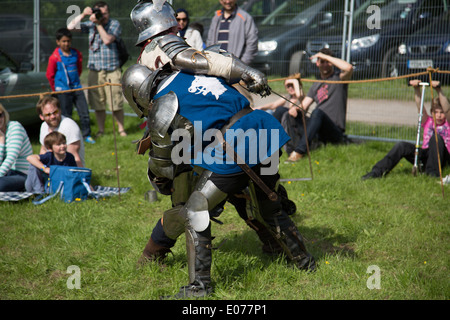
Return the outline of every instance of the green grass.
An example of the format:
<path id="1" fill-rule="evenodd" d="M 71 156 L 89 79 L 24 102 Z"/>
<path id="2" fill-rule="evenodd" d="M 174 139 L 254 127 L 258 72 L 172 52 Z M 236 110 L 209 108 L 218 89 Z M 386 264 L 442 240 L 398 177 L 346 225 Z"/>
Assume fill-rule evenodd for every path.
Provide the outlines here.
<path id="1" fill-rule="evenodd" d="M 391 300 L 404 299 L 449 300 L 449 187 L 445 186 L 444 198 L 437 180 L 423 175 L 416 177 L 411 176 L 411 165 L 404 160 L 384 179 L 362 182 L 360 177 L 393 146 L 389 143 L 368 142 L 343 146 L 326 146 L 312 152 L 313 181 L 283 182 L 299 211 L 293 218 L 306 240 L 307 246 L 318 262 L 319 268 L 313 275 L 295 269 L 282 258 L 271 258 L 262 254 L 257 237 L 238 216 L 232 206 L 228 205 L 220 218 L 224 225 L 213 224 L 214 246 L 225 241 L 219 249 L 213 251 L 212 278 L 216 291 L 208 300 L 256 299 L 306 299 Z M 159 195 L 157 202 L 148 203 L 143 196 L 151 187 L 146 176 L 147 156 L 136 155 L 133 140 L 140 138 L 139 119 L 126 117 L 127 138 L 117 137 L 120 187 L 132 187 L 128 193 L 105 199 L 66 204 L 56 198 L 36 207 L 28 199 L 18 203 L 0 203 L 0 299 L 67 300 L 122 299 L 151 300 L 174 293 L 188 281 L 184 235 L 180 238 L 164 266 L 153 264 L 141 269 L 136 269 L 136 263 L 157 220 L 170 205 L 169 197 Z M 95 145 L 86 145 L 86 164 L 93 169 L 93 185 L 117 186 L 114 140 L 110 116 L 106 133 Z M 283 179 L 304 178 L 310 177 L 308 158 L 296 164 L 283 164 L 284 154 L 279 170 Z M 374 264 L 381 270 L 381 289 L 368 290 L 367 283 L 370 276 L 366 269 Z M 81 289 L 68 289 L 67 282 L 72 273 L 67 273 L 68 266 L 79 266 L 81 273 Z M 38 151 L 37 138 L 33 137 L 33 148 Z"/>

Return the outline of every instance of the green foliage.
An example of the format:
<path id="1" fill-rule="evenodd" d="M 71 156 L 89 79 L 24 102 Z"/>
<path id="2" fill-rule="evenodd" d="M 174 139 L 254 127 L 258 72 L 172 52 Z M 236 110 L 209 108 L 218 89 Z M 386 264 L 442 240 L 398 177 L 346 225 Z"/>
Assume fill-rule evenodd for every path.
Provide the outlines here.
<path id="1" fill-rule="evenodd" d="M 294 164 L 284 164 L 285 155 L 281 158 L 280 169 L 282 182 L 299 211 L 292 217 L 306 241 L 306 245 L 318 262 L 319 268 L 314 274 L 307 274 L 296 269 L 282 257 L 274 258 L 263 255 L 257 235 L 244 224 L 230 204 L 219 218 L 224 225 L 213 224 L 214 245 L 212 275 L 215 291 L 210 300 L 308 299 L 389 300 L 405 299 L 446 300 L 450 297 L 448 269 L 449 263 L 449 187 L 445 186 L 444 198 L 437 180 L 423 175 L 416 177 L 411 176 L 411 164 L 403 160 L 386 178 L 366 181 L 359 178 L 393 147 L 391 143 L 368 142 L 343 146 L 325 146 L 311 153 L 313 180 L 296 182 L 294 178 L 311 178 L 308 158 Z M 161 296 L 173 294 L 188 281 L 184 236 L 180 237 L 164 265 L 152 264 L 137 270 L 136 263 L 157 220 L 170 205 L 169 197 L 159 195 L 156 202 L 146 202 L 144 195 L 151 187 L 146 176 L 147 156 L 136 155 L 133 141 L 141 138 L 140 119 L 126 117 L 127 138 L 116 136 L 119 180 L 116 173 L 116 153 L 111 121 L 108 116 L 106 134 L 93 145 L 86 145 L 87 166 L 93 169 L 93 185 L 132 187 L 128 193 L 98 201 L 90 200 L 79 203 L 65 204 L 55 198 L 38 207 L 27 200 L 17 203 L 0 203 L 0 296 L 4 299 L 32 300 L 157 299 Z M 381 269 L 381 288 L 369 290 L 366 284 L 371 274 L 366 271 L 373 264 Z M 81 273 L 81 289 L 68 289 L 67 282 L 72 273 L 67 273 L 68 266 L 79 266 Z M 33 147 L 38 150 L 37 139 L 33 137 Z M 92 118 L 94 134 L 97 129 Z"/>

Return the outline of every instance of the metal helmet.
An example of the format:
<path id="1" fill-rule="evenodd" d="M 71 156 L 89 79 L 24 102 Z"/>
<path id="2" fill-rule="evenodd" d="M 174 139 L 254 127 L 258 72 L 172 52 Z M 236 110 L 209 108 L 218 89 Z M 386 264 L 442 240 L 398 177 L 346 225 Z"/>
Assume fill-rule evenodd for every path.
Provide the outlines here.
<path id="1" fill-rule="evenodd" d="M 146 116 L 148 111 L 147 112 L 147 108 L 150 102 L 150 91 L 147 84 L 151 83 L 154 77 L 152 77 L 153 72 L 145 66 L 138 64 L 134 64 L 127 69 L 124 73 L 121 80 L 123 93 L 130 106 L 135 112 L 139 117 Z"/>
<path id="2" fill-rule="evenodd" d="M 164 0 L 155 0 L 151 1 L 141 1 L 132 10 L 130 15 L 131 19 L 139 33 L 137 43 L 136 41 L 136 46 L 162 32 L 177 26 L 176 14 L 171 5 Z"/>

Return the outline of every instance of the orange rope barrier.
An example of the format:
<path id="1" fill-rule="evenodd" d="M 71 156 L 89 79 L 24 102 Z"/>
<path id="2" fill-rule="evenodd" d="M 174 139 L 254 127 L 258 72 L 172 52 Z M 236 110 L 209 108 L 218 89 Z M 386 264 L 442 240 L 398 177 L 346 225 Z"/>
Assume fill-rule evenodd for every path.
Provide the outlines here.
<path id="1" fill-rule="evenodd" d="M 322 80 L 302 79 L 300 74 L 295 74 L 284 78 L 280 78 L 268 80 L 270 82 L 283 81 L 287 79 L 298 79 L 304 82 L 315 82 L 348 84 L 376 82 L 397 80 L 400 79 L 416 77 L 422 75 L 427 75 L 431 73 L 441 73 L 450 74 L 450 71 L 431 68 L 428 68 L 427 71 L 395 77 L 360 80 L 333 81 L 329 80 Z M 61 91 L 45 92 L 32 94 L 16 95 L 4 96 L 0 96 L 0 100 L 17 98 L 34 97 L 36 96 L 41 97 L 45 95 L 59 94 L 78 91 L 95 89 L 106 86 L 121 86 L 121 84 L 107 82 L 101 85 Z"/>

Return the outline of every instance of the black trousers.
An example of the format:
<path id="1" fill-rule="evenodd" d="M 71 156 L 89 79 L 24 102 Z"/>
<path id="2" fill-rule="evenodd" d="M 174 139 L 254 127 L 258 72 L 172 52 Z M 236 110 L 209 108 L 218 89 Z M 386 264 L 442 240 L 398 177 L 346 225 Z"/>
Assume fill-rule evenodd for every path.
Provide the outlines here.
<path id="1" fill-rule="evenodd" d="M 436 146 L 434 133 L 429 143 L 429 148 L 425 149 L 419 148 L 418 160 L 422 163 L 425 173 L 431 176 L 440 177 L 439 170 L 438 151 L 442 169 L 450 160 L 450 156 L 446 147 L 444 141 L 440 135 L 438 135 L 438 146 Z M 412 164 L 414 164 L 415 154 L 415 145 L 407 142 L 398 142 L 388 153 L 388 154 L 373 167 L 372 171 L 382 175 L 388 173 L 397 165 L 400 160 L 404 158 Z"/>

